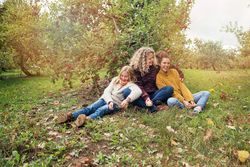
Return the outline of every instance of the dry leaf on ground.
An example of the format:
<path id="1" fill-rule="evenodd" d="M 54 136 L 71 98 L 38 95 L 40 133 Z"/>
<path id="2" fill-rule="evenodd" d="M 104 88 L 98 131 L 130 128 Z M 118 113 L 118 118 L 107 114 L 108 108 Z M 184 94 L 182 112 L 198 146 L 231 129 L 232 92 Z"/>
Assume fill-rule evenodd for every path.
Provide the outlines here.
<path id="1" fill-rule="evenodd" d="M 211 139 L 213 134 L 213 131 L 211 129 L 207 129 L 204 137 L 203 136 L 203 141 L 207 141 Z"/>
<path id="2" fill-rule="evenodd" d="M 171 140 L 171 146 L 177 146 L 178 144 L 175 140 Z"/>
<path id="3" fill-rule="evenodd" d="M 248 151 L 242 150 L 241 151 L 237 151 L 239 161 L 240 160 L 243 164 L 249 157 L 250 156 Z"/>
<path id="4" fill-rule="evenodd" d="M 166 128 L 169 132 L 176 133 L 177 133 L 171 126 L 167 126 Z"/>
<path id="5" fill-rule="evenodd" d="M 214 123 L 211 118 L 207 118 L 207 124 L 210 125 L 214 125 Z"/>

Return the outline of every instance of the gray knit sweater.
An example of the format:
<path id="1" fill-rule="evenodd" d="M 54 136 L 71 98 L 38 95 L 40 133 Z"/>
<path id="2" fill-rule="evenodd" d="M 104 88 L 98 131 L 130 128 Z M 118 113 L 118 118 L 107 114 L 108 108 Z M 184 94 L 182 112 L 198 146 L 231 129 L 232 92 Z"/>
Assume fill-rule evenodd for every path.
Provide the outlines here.
<path id="1" fill-rule="evenodd" d="M 122 92 L 123 92 L 124 89 L 128 88 L 132 91 L 131 92 L 128 96 L 131 100 L 131 102 L 135 100 L 141 96 L 142 92 L 140 88 L 135 84 L 131 82 L 129 82 L 124 86 L 120 87 L 120 85 L 115 83 L 115 79 L 114 77 L 108 86 L 104 91 L 104 92 L 101 97 L 101 98 L 105 100 L 106 103 L 112 102 L 116 104 L 120 107 L 121 107 L 121 102 L 125 99 Z"/>

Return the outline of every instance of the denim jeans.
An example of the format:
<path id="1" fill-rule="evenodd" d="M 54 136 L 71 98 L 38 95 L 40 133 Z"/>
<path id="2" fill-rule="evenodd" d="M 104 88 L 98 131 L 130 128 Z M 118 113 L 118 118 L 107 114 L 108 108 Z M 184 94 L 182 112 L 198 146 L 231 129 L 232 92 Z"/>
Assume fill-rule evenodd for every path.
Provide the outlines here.
<path id="1" fill-rule="evenodd" d="M 151 107 L 146 106 L 146 104 L 143 98 L 141 97 L 140 97 L 131 103 L 136 106 L 144 108 L 148 108 L 150 112 L 155 112 L 156 110 L 156 106 L 160 104 L 161 103 L 167 103 L 168 98 L 172 96 L 173 92 L 173 88 L 170 86 L 166 86 L 150 94 L 149 95 L 149 96 L 153 103 L 153 106 Z M 125 98 L 130 94 L 131 90 L 128 88 L 124 90 L 123 93 L 124 98 Z"/>
<path id="2" fill-rule="evenodd" d="M 194 101 L 196 104 L 196 106 L 201 106 L 203 110 L 207 102 L 210 95 L 210 92 L 206 91 L 200 91 L 200 92 L 193 94 Z M 176 98 L 171 97 L 171 99 L 170 97 L 167 101 L 168 106 L 171 107 L 176 106 L 182 109 L 185 108 L 184 104 L 182 103 Z"/>
<path id="3" fill-rule="evenodd" d="M 119 108 L 117 104 L 114 104 L 113 106 L 113 110 L 110 110 L 107 103 L 102 99 L 101 99 L 97 100 L 97 101 L 90 105 L 85 108 L 79 110 L 72 113 L 73 118 L 75 119 L 81 114 L 83 114 L 91 118 L 91 119 L 95 119 L 103 117 L 105 115 L 110 114 L 114 112 L 119 111 Z"/>

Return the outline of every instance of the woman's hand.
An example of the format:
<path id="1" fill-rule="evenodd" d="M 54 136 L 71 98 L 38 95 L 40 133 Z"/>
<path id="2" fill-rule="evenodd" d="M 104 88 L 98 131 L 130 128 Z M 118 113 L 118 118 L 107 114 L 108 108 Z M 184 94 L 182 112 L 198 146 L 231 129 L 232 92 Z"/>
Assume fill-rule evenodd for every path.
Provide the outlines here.
<path id="1" fill-rule="evenodd" d="M 113 110 L 113 102 L 109 102 L 108 104 L 108 108 L 111 110 Z"/>
<path id="2" fill-rule="evenodd" d="M 186 108 L 190 109 L 192 107 L 190 103 L 188 101 L 184 100 L 183 103 Z"/>
<path id="3" fill-rule="evenodd" d="M 197 104 L 193 101 L 188 102 L 190 103 L 191 108 L 194 108 L 196 105 Z"/>
<path id="4" fill-rule="evenodd" d="M 153 103 L 149 97 L 148 97 L 145 102 L 146 104 L 146 106 L 150 107 L 154 104 Z"/>

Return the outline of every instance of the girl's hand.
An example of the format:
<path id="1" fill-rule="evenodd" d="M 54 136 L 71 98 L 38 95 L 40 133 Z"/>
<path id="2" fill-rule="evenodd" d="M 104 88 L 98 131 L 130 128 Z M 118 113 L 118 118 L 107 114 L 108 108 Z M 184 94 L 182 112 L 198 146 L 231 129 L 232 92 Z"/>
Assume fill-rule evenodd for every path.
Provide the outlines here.
<path id="1" fill-rule="evenodd" d="M 127 108 L 129 103 L 127 99 L 123 100 L 121 104 L 121 108 L 126 109 Z"/>
<path id="2" fill-rule="evenodd" d="M 146 104 L 146 106 L 150 107 L 154 104 L 153 103 L 150 98 L 147 98 L 145 102 Z"/>
<path id="3" fill-rule="evenodd" d="M 109 102 L 108 104 L 108 108 L 111 110 L 113 110 L 113 102 Z"/>

